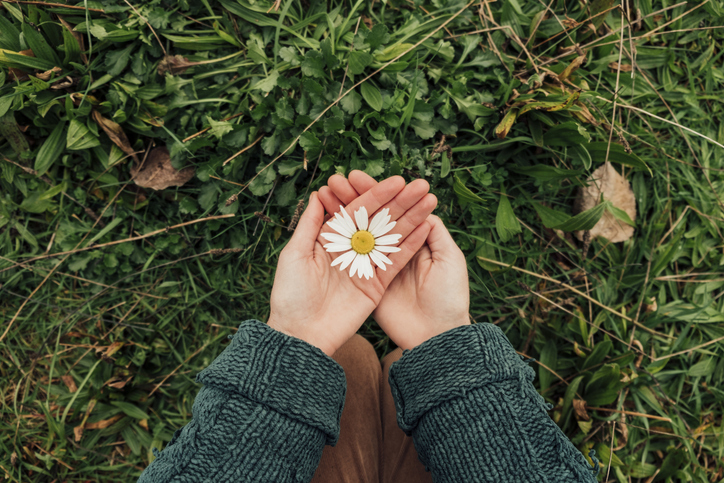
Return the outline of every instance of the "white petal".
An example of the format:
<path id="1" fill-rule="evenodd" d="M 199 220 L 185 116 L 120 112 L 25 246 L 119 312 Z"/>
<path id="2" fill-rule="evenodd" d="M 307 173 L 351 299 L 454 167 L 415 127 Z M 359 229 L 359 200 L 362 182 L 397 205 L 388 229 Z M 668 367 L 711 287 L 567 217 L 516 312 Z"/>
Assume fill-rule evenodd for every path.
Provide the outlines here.
<path id="1" fill-rule="evenodd" d="M 390 245 L 398 243 L 401 237 L 401 235 L 397 234 L 392 234 L 394 235 L 390 235 L 379 237 L 380 238 L 375 238 L 375 246 L 380 245 Z"/>
<path id="2" fill-rule="evenodd" d="M 369 253 L 369 255 L 371 259 L 380 269 L 385 270 L 386 270 L 384 259 L 390 260 L 379 252 L 378 252 L 374 250 L 373 251 Z M 384 257 L 385 258 L 380 258 L 380 257 Z"/>
<path id="3" fill-rule="evenodd" d="M 350 251 L 351 255 L 347 257 L 346 258 L 344 262 L 340 265 L 340 270 L 344 270 L 353 262 L 356 257 L 356 252 Z"/>
<path id="4" fill-rule="evenodd" d="M 351 239 L 342 235 L 336 233 L 332 233 L 326 232 L 328 233 L 322 233 L 319 235 L 328 241 L 336 243 L 344 244 L 346 243 L 351 249 Z"/>
<path id="5" fill-rule="evenodd" d="M 381 219 L 380 219 L 376 226 L 374 227 L 374 231 L 370 230 L 371 234 L 372 232 L 374 236 L 381 236 L 383 235 L 382 230 L 386 227 L 390 220 L 391 216 L 388 214 Z"/>
<path id="6" fill-rule="evenodd" d="M 331 253 L 344 252 L 350 250 L 351 250 L 350 244 L 330 243 L 323 245 L 326 250 L 326 251 Z"/>
<path id="7" fill-rule="evenodd" d="M 342 206 L 340 204 L 340 211 L 342 215 L 343 219 L 349 230 L 353 233 L 357 231 L 356 225 L 350 216 Z"/>
<path id="8" fill-rule="evenodd" d="M 340 270 L 344 270 L 355 258 L 356 252 L 351 250 L 341 255 L 334 260 L 331 265 L 333 267 L 340 264 Z"/>
<path id="9" fill-rule="evenodd" d="M 375 237 L 380 237 L 386 234 L 390 231 L 395 227 L 397 222 L 395 221 L 393 222 L 385 224 L 387 225 L 382 225 L 378 227 L 377 227 L 376 231 L 377 232 L 373 234 Z M 389 221 L 389 217 L 387 217 L 387 221 Z"/>
<path id="10" fill-rule="evenodd" d="M 359 254 L 355 253 L 355 257 L 351 265 L 350 270 L 350 277 L 353 277 L 354 275 L 357 271 L 359 267 L 359 264 L 361 257 Z"/>
<path id="11" fill-rule="evenodd" d="M 376 214 L 372 219 L 369 226 L 368 231 L 374 235 L 375 230 L 379 227 L 383 225 L 382 221 L 388 216 L 389 209 L 386 208 Z"/>
<path id="12" fill-rule="evenodd" d="M 348 221 L 341 213 L 337 212 L 334 216 L 334 219 L 337 224 L 345 230 L 345 235 L 350 234 L 349 236 L 355 232 L 356 228 L 353 223 L 348 222 Z"/>
<path id="13" fill-rule="evenodd" d="M 380 252 L 392 253 L 399 252 L 401 249 L 398 247 L 386 246 L 376 245 L 374 249 Z"/>
<path id="14" fill-rule="evenodd" d="M 365 255 L 360 255 L 360 264 L 358 268 L 358 277 L 361 279 L 364 275 L 366 279 L 369 279 L 369 273 L 370 265 L 369 258 Z"/>
<path id="15" fill-rule="evenodd" d="M 354 212 L 354 216 L 357 223 L 358 230 L 367 230 L 368 226 L 368 216 L 366 208 L 363 205 L 360 209 Z"/>
<path id="16" fill-rule="evenodd" d="M 343 218 L 340 222 L 340 220 L 336 218 L 331 220 L 327 221 L 327 225 L 340 234 L 350 239 L 355 232 L 348 230 L 345 224 Z"/>
<path id="17" fill-rule="evenodd" d="M 367 280 L 369 280 L 370 276 L 369 256 L 365 255 L 363 257 L 362 269 L 364 270 L 362 274 L 365 278 Z"/>

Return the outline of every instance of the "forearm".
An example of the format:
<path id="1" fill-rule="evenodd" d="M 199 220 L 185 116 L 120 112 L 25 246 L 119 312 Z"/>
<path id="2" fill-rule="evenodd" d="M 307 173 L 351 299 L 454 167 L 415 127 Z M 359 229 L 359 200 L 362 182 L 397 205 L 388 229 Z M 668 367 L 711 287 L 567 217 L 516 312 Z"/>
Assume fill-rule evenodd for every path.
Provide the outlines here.
<path id="1" fill-rule="evenodd" d="M 548 416 L 544 401 L 531 384 L 535 373 L 518 356 L 499 328 L 489 324 L 478 324 L 448 331 L 405 353 L 390 369 L 390 384 L 396 402 L 399 426 L 413 437 L 419 455 L 437 483 L 464 481 L 473 482 L 559 483 L 596 481 L 593 471 L 584 458 Z"/>
<path id="2" fill-rule="evenodd" d="M 141 476 L 139 483 L 158 483 L 170 481 L 214 481 L 295 482 L 311 480 L 325 444 L 336 444 L 339 432 L 339 424 L 346 388 L 343 370 L 336 362 L 308 344 L 273 330 L 261 323 L 248 321 L 242 325 L 229 346 L 210 366 L 198 375 L 197 380 L 204 385 L 194 403 L 192 421 L 174 435 L 173 439 Z"/>

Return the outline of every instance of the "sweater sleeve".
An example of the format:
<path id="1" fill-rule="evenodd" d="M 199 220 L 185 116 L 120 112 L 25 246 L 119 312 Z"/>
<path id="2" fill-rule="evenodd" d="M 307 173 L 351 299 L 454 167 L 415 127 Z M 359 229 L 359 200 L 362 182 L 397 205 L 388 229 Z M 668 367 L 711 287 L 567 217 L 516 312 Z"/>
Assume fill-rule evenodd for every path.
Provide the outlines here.
<path id="1" fill-rule="evenodd" d="M 548 405 L 533 387 L 534 371 L 524 362 L 498 327 L 483 323 L 460 327 L 443 333 L 404 353 L 390 368 L 389 380 L 396 406 L 398 424 L 413 440 L 420 459 L 431 472 L 435 483 L 469 482 L 522 483 L 593 483 L 597 481 L 596 472 L 547 414 Z"/>
<path id="2" fill-rule="evenodd" d="M 260 482 L 310 482 L 319 462 L 325 444 L 336 445 L 339 433 L 339 424 L 346 392 L 346 381 L 342 367 L 316 347 L 275 330 L 258 321 L 243 322 L 229 345 L 196 379 L 203 385 L 194 402 L 192 421 L 175 433 L 171 441 L 142 474 L 137 483 L 229 481 Z"/>

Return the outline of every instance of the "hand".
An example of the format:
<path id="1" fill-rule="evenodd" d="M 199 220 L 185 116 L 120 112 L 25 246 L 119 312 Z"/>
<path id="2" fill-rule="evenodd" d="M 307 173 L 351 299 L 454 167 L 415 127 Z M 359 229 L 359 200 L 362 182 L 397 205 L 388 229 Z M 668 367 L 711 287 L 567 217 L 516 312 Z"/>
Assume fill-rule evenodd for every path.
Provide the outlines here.
<path id="1" fill-rule="evenodd" d="M 379 325 L 398 346 L 404 349 L 410 349 L 435 336 L 456 327 L 469 324 L 469 290 L 466 259 L 438 216 L 430 215 L 426 223 L 430 226 L 426 242 L 389 285 L 373 314 Z M 320 200 L 328 210 L 332 207 L 347 203 L 359 196 L 363 196 L 377 186 L 377 181 L 360 171 L 352 171 L 347 179 L 339 175 L 332 176 L 328 182 L 329 190 L 320 189 Z M 408 185 L 408 190 L 417 184 L 416 190 L 426 181 L 416 180 Z"/>
<path id="2" fill-rule="evenodd" d="M 323 246 L 328 241 L 320 236 L 320 232 L 334 232 L 324 222 L 324 207 L 320 201 L 323 193 L 331 193 L 328 187 L 323 187 L 319 193 L 313 193 L 291 239 L 280 255 L 271 296 L 269 326 L 286 334 L 303 340 L 318 347 L 330 356 L 356 332 L 379 303 L 388 285 L 424 243 L 431 226 L 425 221 L 436 205 L 436 197 L 427 194 L 428 188 L 406 186 L 403 177 L 393 177 L 376 184 L 362 195 L 328 207 L 328 213 L 338 212 L 340 205 L 346 205 L 345 211 L 351 215 L 363 205 L 371 216 L 380 209 L 389 208 L 391 219 L 398 221 L 393 232 L 402 235 L 398 252 L 389 254 L 389 258 L 393 263 L 384 270 L 376 268 L 374 277 L 369 280 L 349 276 L 349 271 L 330 266 L 339 253 L 327 253 Z"/>

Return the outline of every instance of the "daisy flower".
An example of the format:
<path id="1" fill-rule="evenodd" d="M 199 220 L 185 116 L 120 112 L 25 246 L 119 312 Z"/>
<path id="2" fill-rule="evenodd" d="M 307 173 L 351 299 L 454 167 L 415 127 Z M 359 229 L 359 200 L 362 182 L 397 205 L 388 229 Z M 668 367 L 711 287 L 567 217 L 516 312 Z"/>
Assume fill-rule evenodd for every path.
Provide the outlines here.
<path id="1" fill-rule="evenodd" d="M 330 266 L 340 265 L 340 270 L 344 270 L 350 265 L 350 278 L 357 272 L 359 279 L 363 276 L 368 280 L 374 276 L 374 268 L 372 262 L 380 268 L 386 270 L 385 264 L 391 265 L 392 261 L 383 253 L 399 252 L 401 248 L 390 246 L 399 243 L 401 235 L 397 234 L 385 235 L 394 228 L 397 222 L 390 222 L 389 209 L 383 209 L 368 222 L 368 212 L 364 206 L 354 212 L 354 221 L 341 205 L 340 210 L 326 223 L 338 233 L 324 233 L 320 235 L 331 243 L 323 245 L 325 249 L 331 253 L 345 252 L 334 260 Z"/>

